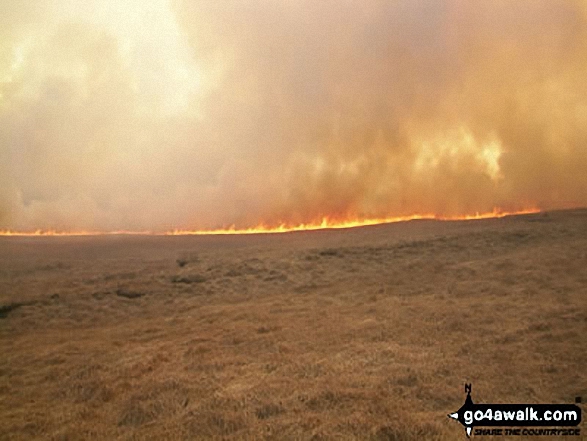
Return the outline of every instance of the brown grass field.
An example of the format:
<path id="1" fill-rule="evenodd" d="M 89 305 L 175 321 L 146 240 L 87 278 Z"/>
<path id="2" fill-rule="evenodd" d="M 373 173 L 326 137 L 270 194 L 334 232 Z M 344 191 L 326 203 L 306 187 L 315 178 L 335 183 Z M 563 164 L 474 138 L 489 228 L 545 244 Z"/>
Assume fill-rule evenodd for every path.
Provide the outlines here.
<path id="1" fill-rule="evenodd" d="M 198 236 L 2 237 L 0 241 L 0 440 L 113 440 L 270 439 L 281 440 L 362 439 L 387 440 L 466 439 L 462 426 L 446 416 L 464 403 L 463 383 L 472 382 L 474 401 L 488 403 L 573 403 L 577 395 L 587 399 L 587 210 L 572 210 L 475 221 L 417 221 L 352 229 L 246 236 Z"/>

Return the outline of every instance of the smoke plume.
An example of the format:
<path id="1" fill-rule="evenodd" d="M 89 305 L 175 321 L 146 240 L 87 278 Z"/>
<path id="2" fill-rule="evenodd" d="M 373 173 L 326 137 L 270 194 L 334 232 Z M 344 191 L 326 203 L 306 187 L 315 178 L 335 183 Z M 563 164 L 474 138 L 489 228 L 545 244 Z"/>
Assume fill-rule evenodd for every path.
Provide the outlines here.
<path id="1" fill-rule="evenodd" d="M 587 4 L 582 0 L 393 1 L 307 0 L 291 1 L 93 0 L 4 0 L 0 5 L 0 230 L 164 230 L 309 223 L 323 219 L 375 218 L 427 213 L 450 216 L 501 210 L 568 208 L 587 205 Z"/>

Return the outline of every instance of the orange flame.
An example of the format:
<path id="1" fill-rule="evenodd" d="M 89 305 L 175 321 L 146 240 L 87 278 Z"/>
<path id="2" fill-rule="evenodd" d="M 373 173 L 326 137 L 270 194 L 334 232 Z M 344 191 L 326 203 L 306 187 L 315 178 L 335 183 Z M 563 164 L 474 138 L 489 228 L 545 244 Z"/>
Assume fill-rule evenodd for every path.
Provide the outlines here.
<path id="1" fill-rule="evenodd" d="M 227 228 L 204 230 L 174 230 L 160 233 L 148 231 L 128 231 L 124 230 L 104 232 L 94 231 L 70 231 L 38 230 L 31 232 L 25 232 L 6 230 L 0 231 L 0 236 L 24 236 L 28 237 L 65 236 L 87 236 L 110 235 L 151 235 L 168 236 L 191 235 L 230 235 L 282 233 L 300 231 L 308 231 L 328 229 L 345 229 L 364 226 L 368 226 L 424 219 L 431 220 L 451 221 L 502 218 L 507 216 L 540 213 L 539 209 L 527 209 L 511 212 L 503 211 L 495 207 L 492 212 L 455 216 L 440 216 L 433 214 L 417 214 L 405 216 L 367 219 L 356 219 L 340 221 L 331 220 L 327 217 L 322 218 L 321 222 L 292 225 L 282 224 L 278 226 L 267 226 L 262 224 L 254 227 L 241 229 L 233 225 Z"/>
<path id="2" fill-rule="evenodd" d="M 111 235 L 153 235 L 154 233 L 147 231 L 134 231 L 120 230 L 101 232 L 103 231 L 87 231 L 83 230 L 77 231 L 64 231 L 48 230 L 36 229 L 38 230 L 26 232 L 9 230 L 0 230 L 0 236 L 11 237 L 48 237 L 79 236 L 88 236 Z"/>

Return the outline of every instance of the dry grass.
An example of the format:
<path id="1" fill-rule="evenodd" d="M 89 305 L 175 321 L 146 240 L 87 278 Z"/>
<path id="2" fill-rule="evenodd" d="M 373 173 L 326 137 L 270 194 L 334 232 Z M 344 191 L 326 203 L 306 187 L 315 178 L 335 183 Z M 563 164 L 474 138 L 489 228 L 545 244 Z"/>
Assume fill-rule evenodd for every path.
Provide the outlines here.
<path id="1" fill-rule="evenodd" d="M 326 231 L 266 236 L 214 237 L 0 238 L 0 440 L 131 439 L 362 439 L 385 440 L 464 439 L 463 427 L 445 417 L 463 404 L 463 382 L 473 382 L 473 398 L 481 402 L 571 402 L 578 394 L 587 399 L 587 211 L 569 211 L 494 220 L 461 222 L 421 221 L 343 231 Z"/>

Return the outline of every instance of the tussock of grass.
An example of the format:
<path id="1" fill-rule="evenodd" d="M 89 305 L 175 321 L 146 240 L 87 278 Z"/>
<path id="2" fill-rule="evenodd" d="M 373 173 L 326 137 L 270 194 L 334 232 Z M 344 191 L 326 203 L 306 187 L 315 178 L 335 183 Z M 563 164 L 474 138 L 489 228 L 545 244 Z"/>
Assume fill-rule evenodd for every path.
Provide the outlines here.
<path id="1" fill-rule="evenodd" d="M 142 297 L 145 294 L 142 292 L 131 290 L 124 288 L 120 288 L 116 290 L 116 294 L 117 296 L 126 298 L 130 299 L 134 299 Z"/>
<path id="2" fill-rule="evenodd" d="M 195 283 L 202 283 L 206 281 L 206 277 L 196 274 L 192 274 L 194 275 L 183 275 L 173 276 L 171 280 L 174 283 L 190 284 Z"/>

